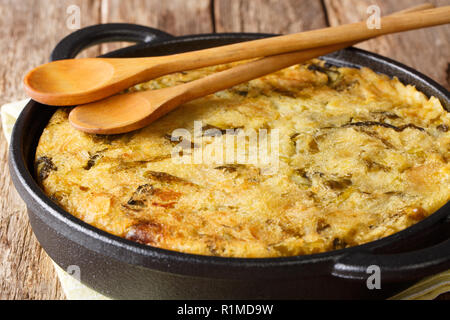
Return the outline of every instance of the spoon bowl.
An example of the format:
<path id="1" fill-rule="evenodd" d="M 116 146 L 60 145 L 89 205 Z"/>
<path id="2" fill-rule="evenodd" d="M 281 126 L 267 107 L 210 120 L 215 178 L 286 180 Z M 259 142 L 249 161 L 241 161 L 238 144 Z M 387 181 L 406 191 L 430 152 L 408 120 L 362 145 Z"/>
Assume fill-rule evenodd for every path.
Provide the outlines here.
<path id="1" fill-rule="evenodd" d="M 227 70 L 213 74 L 201 79 L 177 86 L 162 89 L 130 93 L 116 96 L 94 103 L 79 106 L 73 109 L 69 116 L 69 121 L 75 128 L 89 133 L 104 134 L 115 134 L 129 132 L 144 127 L 184 103 L 233 86 L 265 75 L 290 66 L 342 49 L 357 43 L 357 41 L 345 42 L 307 50 L 271 56 L 249 62 Z M 429 8 L 430 3 L 392 14 L 389 18 L 399 19 L 412 12 L 428 12 L 431 10 L 419 11 L 425 8 Z M 186 54 L 198 54 L 199 51 Z M 401 28 L 400 24 L 396 28 Z M 450 9 L 449 5 L 446 10 Z"/>

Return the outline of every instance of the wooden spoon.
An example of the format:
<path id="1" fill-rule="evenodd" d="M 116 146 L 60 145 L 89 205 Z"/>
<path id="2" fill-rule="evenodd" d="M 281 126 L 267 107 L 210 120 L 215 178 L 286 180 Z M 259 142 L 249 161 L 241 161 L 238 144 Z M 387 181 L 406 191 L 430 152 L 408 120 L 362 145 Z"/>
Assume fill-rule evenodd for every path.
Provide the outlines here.
<path id="1" fill-rule="evenodd" d="M 76 107 L 70 112 L 69 120 L 73 127 L 85 132 L 100 134 L 115 134 L 129 132 L 144 127 L 182 104 L 189 101 L 230 87 L 237 84 L 248 81 L 298 63 L 350 46 L 355 43 L 346 43 L 268 57 L 237 66 L 227 70 L 184 84 L 168 88 L 123 94 L 114 96 L 101 101 Z M 423 6 L 407 10 L 420 10 Z M 405 12 L 403 11 L 394 15 Z"/>
<path id="2" fill-rule="evenodd" d="M 386 34 L 443 24 L 450 23 L 450 6 L 390 17 L 381 18 L 381 29 L 369 29 L 365 22 L 351 24 L 288 35 L 257 40 L 197 51 L 161 57 L 119 59 L 111 58 L 95 58 L 62 60 L 39 66 L 27 74 L 24 80 L 25 89 L 29 96 L 35 100 L 45 104 L 60 106 L 82 104 L 99 100 L 112 95 L 134 85 L 166 74 L 224 63 L 241 60 L 345 43 L 362 40 Z"/>

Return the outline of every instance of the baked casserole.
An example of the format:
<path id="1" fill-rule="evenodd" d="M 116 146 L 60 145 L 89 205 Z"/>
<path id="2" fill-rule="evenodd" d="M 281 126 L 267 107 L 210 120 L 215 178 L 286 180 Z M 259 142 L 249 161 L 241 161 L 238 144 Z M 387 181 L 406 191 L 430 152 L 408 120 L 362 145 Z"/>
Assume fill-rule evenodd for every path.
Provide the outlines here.
<path id="1" fill-rule="evenodd" d="M 362 244 L 388 236 L 422 220 L 448 202 L 450 195 L 450 115 L 435 97 L 428 98 L 413 87 L 367 69 L 341 68 L 326 65 L 322 60 L 312 60 L 188 103 L 145 128 L 127 134 L 102 136 L 84 133 L 71 127 L 68 121 L 69 108 L 59 109 L 50 120 L 40 139 L 36 154 L 36 175 L 46 194 L 72 215 L 104 231 L 144 244 L 187 253 L 233 257 L 277 257 L 318 253 Z M 222 163 L 203 161 L 175 161 L 173 152 L 182 142 L 185 147 L 178 153 L 188 160 L 199 150 L 209 154 L 218 147 L 226 149 L 230 136 L 260 131 L 277 132 L 277 164 L 222 159 Z M 185 83 L 228 68 L 234 64 L 229 64 L 169 75 L 135 86 L 129 90 L 151 90 Z M 192 140 L 177 138 L 172 133 L 181 128 L 191 133 Z M 195 129 L 195 122 L 202 122 L 199 134 Z M 252 152 L 250 148 L 245 148 L 247 156 Z"/>

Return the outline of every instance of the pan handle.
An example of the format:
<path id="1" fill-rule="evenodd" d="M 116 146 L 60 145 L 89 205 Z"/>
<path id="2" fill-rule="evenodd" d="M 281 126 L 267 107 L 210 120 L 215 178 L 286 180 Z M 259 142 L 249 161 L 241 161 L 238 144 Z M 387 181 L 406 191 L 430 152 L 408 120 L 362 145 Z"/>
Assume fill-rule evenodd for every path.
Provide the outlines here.
<path id="1" fill-rule="evenodd" d="M 435 245 L 425 248 L 408 252 L 392 254 L 379 254 L 367 252 L 355 252 L 345 255 L 338 259 L 333 268 L 332 274 L 337 277 L 356 280 L 366 280 L 372 273 L 368 271 L 370 266 L 374 266 L 379 267 L 381 282 L 398 282 L 415 281 L 450 269 L 450 238 L 447 239 Z M 450 224 L 450 215 L 444 223 Z"/>
<path id="2" fill-rule="evenodd" d="M 165 40 L 173 38 L 173 36 L 160 30 L 144 26 L 132 24 L 120 23 L 112 23 L 108 24 L 100 24 L 87 27 L 72 33 L 67 36 L 58 43 L 52 52 L 50 59 L 51 61 L 74 58 L 82 50 L 94 45 L 107 42 L 121 41 L 125 41 L 141 43 L 146 43 Z"/>

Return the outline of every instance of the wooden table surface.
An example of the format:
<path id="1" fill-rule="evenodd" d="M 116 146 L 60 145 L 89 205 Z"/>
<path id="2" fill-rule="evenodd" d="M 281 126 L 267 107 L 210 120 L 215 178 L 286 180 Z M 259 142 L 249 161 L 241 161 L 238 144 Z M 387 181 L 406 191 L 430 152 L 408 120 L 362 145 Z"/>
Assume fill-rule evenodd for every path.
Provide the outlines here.
<path id="1" fill-rule="evenodd" d="M 290 33 L 367 19 L 367 7 L 376 2 L 384 14 L 425 2 L 423 0 L 193 0 L 22 0 L 0 0 L 0 45 L 2 56 L 0 63 L 0 105 L 26 97 L 21 87 L 21 80 L 27 70 L 46 62 L 52 49 L 58 41 L 71 32 L 71 4 L 80 7 L 80 27 L 99 23 L 118 22 L 136 23 L 161 29 L 174 35 L 219 32 L 249 32 Z M 7 159 L 7 143 L 1 134 L 0 146 L 0 299 L 65 299 L 50 260 L 36 240 L 29 225 L 25 206 L 15 190 L 9 177 Z M 429 76 L 445 87 L 450 89 L 450 25 L 419 30 L 369 41 L 359 46 L 402 62 Z M 95 56 L 125 44 L 103 44 L 87 50 L 82 56 Z M 450 0 L 431 0 L 436 5 L 450 5 Z"/>

